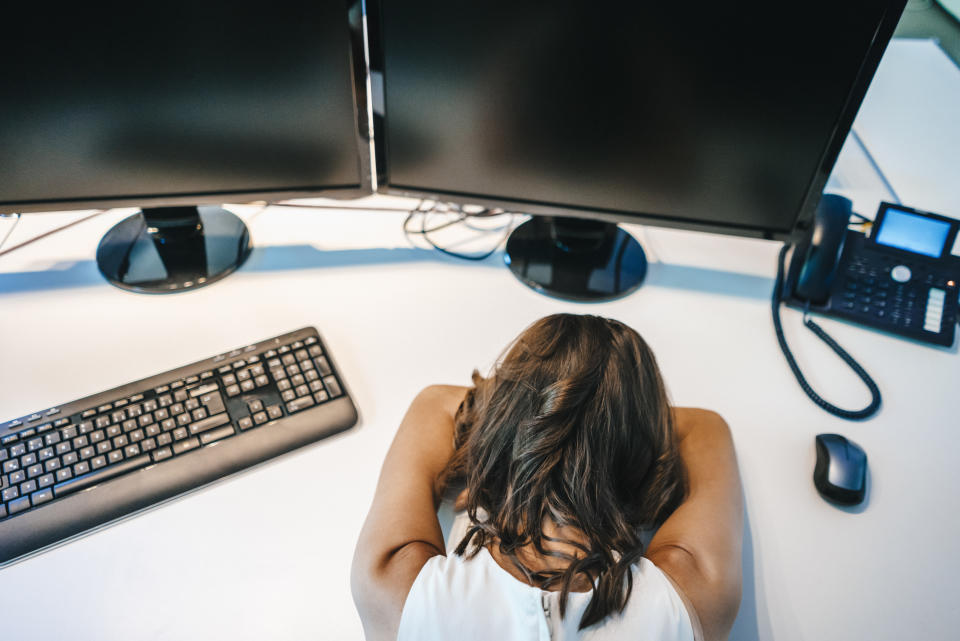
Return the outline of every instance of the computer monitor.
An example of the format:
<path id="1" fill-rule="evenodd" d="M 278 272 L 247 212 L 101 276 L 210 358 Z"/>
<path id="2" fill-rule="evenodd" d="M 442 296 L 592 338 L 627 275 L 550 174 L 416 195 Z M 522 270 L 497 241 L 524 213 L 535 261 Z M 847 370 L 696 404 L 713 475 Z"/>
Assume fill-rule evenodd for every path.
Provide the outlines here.
<path id="1" fill-rule="evenodd" d="M 14 3 L 4 9 L 4 52 L 0 62 L 0 212 L 30 212 L 87 208 L 138 206 L 145 209 L 114 227 L 101 241 L 96 257 L 101 271 L 114 285 L 139 291 L 172 292 L 208 284 L 234 270 L 250 252 L 249 234 L 241 219 L 213 204 L 312 196 L 350 198 L 372 193 L 361 0 L 276 0 L 269 3 L 167 0 L 161 3 Z"/>
<path id="2" fill-rule="evenodd" d="M 505 256 L 513 272 L 529 285 L 553 295 L 580 300 L 621 296 L 639 285 L 647 268 L 642 248 L 614 223 L 629 222 L 783 240 L 808 229 L 823 189 L 880 58 L 903 10 L 904 0 L 810 1 L 786 6 L 768 2 L 612 2 L 495 0 L 479 3 L 466 0 L 382 0 L 368 2 L 377 176 L 381 192 L 497 207 L 536 215 L 511 234 Z"/>

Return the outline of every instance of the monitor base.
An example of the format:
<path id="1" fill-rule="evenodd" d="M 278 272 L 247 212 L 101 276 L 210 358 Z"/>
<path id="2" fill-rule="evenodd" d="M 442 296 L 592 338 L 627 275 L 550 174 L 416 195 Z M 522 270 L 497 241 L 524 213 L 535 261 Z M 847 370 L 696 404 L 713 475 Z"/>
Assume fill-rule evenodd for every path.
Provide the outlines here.
<path id="1" fill-rule="evenodd" d="M 535 216 L 512 232 L 506 244 L 505 261 L 512 272 L 523 283 L 541 293 L 561 299 L 583 302 L 602 302 L 624 296 L 641 286 L 647 271 L 647 261 L 644 250 L 634 238 L 615 224 L 584 219 Z"/>
<path id="2" fill-rule="evenodd" d="M 171 293 L 185 291 L 211 284 L 236 270 L 248 257 L 251 250 L 249 234 L 245 224 L 235 215 L 219 207 L 204 206 L 200 207 L 178 207 L 146 208 L 116 224 L 101 240 L 97 250 L 97 264 L 101 272 L 110 283 L 123 289 L 143 293 Z"/>

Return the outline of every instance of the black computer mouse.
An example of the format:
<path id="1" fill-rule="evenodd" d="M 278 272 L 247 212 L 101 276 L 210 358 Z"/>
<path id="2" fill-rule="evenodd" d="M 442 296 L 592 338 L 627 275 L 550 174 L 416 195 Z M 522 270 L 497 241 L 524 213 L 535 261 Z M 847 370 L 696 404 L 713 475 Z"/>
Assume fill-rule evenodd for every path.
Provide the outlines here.
<path id="1" fill-rule="evenodd" d="M 866 485 L 867 457 L 862 448 L 839 434 L 821 434 L 816 436 L 816 451 L 817 457 L 813 477 L 815 487 L 824 498 L 845 505 L 856 505 L 862 502 L 865 496 Z"/>

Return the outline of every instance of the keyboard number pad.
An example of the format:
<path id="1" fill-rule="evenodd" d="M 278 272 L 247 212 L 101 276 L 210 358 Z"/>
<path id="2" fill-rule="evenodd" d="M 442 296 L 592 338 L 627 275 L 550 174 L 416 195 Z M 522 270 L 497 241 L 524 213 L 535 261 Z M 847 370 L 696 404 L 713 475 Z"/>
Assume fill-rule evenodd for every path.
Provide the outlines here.
<path id="1" fill-rule="evenodd" d="M 316 339 L 311 337 L 306 340 L 281 347 L 267 361 L 267 367 L 280 392 L 281 398 L 288 412 L 293 413 L 309 408 L 343 394 L 342 389 L 329 363 Z"/>

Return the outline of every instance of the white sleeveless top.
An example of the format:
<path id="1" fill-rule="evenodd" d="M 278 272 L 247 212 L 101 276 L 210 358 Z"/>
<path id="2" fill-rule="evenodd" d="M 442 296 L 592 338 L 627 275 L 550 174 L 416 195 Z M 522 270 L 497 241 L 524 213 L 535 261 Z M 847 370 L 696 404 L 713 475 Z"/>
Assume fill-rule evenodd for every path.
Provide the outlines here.
<path id="1" fill-rule="evenodd" d="M 481 548 L 477 555 L 468 560 L 449 551 L 447 556 L 435 556 L 428 560 L 414 581 L 403 607 L 397 641 L 608 641 L 628 639 L 664 641 L 694 641 L 693 625 L 681 597 L 665 574 L 645 557 L 633 569 L 633 587 L 625 610 L 579 632 L 578 625 L 593 593 L 569 593 L 565 616 L 561 618 L 559 610 L 559 592 L 545 591 L 520 581 L 498 565 L 486 548 Z M 451 536 L 447 539 L 454 547 L 462 537 Z"/>

